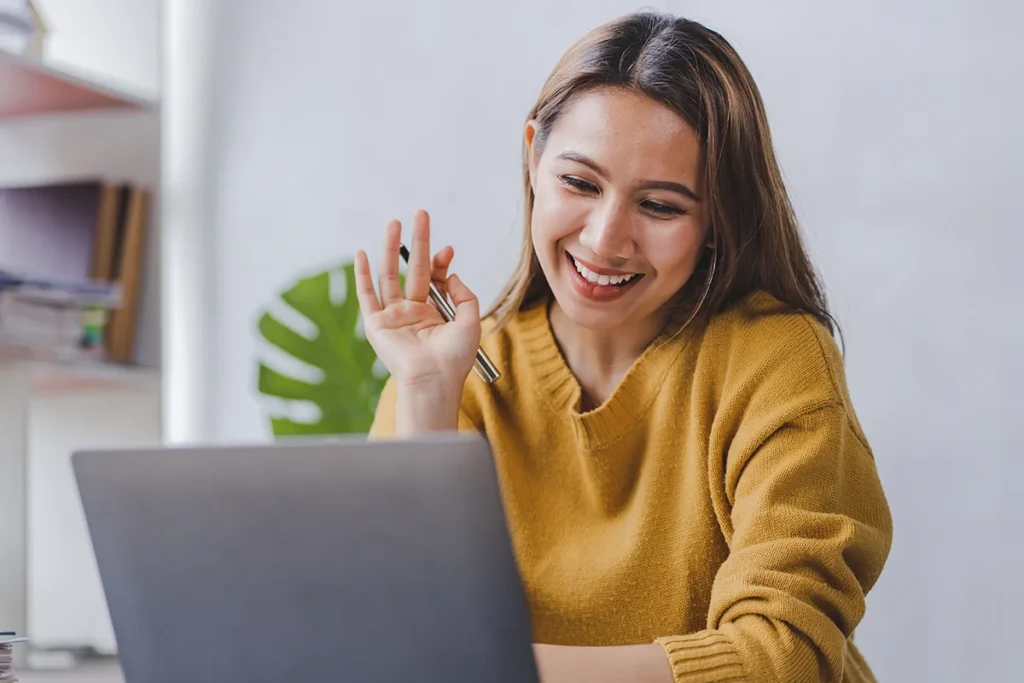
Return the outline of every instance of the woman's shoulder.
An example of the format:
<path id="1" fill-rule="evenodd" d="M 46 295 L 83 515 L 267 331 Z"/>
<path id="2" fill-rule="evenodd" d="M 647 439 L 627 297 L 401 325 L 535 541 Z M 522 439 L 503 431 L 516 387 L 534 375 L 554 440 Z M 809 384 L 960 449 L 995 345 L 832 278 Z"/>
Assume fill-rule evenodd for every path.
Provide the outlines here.
<path id="1" fill-rule="evenodd" d="M 753 442 L 783 425 L 823 409 L 842 416 L 858 439 L 870 451 L 868 440 L 856 413 L 848 389 L 842 352 L 832 334 L 813 314 L 793 308 L 764 291 L 756 291 L 739 300 L 709 321 L 700 345 L 697 367 L 704 373 L 704 384 L 714 388 L 708 397 L 745 428 L 745 432 Z"/>
<path id="2" fill-rule="evenodd" d="M 755 291 L 737 300 L 713 317 L 709 325 L 708 333 L 737 345 L 751 344 L 759 348 L 770 348 L 775 345 L 788 346 L 797 343 L 804 343 L 838 359 L 840 356 L 838 346 L 829 330 L 811 314 L 793 307 L 762 290 Z"/>
<path id="3" fill-rule="evenodd" d="M 759 392 L 767 396 L 785 396 L 811 404 L 830 402 L 849 404 L 843 360 L 838 344 L 828 329 L 810 313 L 793 308 L 766 292 L 758 290 L 738 300 L 711 319 L 703 336 L 701 355 L 706 357 L 716 369 L 723 390 Z"/>

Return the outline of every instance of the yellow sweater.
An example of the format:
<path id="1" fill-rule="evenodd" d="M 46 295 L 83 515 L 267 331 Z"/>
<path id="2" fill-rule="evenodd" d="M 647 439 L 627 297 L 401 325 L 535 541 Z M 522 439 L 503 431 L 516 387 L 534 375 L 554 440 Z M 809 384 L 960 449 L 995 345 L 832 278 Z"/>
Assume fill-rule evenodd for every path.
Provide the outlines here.
<path id="1" fill-rule="evenodd" d="M 693 325 L 673 337 L 680 323 L 674 320 L 628 372 L 609 400 L 593 411 L 579 413 L 580 387 L 561 355 L 548 323 L 546 304 L 522 311 L 507 328 L 485 338 L 484 347 L 503 375 L 492 387 L 470 374 L 464 393 L 460 428 L 483 431 L 493 448 L 513 542 L 530 605 L 536 643 L 590 646 L 661 642 L 679 683 L 731 681 L 802 683 L 875 680 L 849 638 L 865 612 L 865 595 L 879 577 L 890 548 L 893 525 L 872 455 L 851 406 L 838 349 L 826 331 L 809 316 L 789 311 L 770 296 L 758 292 L 702 326 Z M 386 385 L 371 436 L 394 432 L 395 388 Z"/>

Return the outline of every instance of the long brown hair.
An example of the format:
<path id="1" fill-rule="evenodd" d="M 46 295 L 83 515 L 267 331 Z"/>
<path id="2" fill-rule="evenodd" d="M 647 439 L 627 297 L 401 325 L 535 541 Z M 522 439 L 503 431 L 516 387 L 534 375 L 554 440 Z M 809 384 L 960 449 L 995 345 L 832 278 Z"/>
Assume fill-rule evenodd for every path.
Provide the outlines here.
<path id="1" fill-rule="evenodd" d="M 714 249 L 707 251 L 679 298 L 703 309 L 703 314 L 714 314 L 755 290 L 764 290 L 789 306 L 812 315 L 834 335 L 839 329 L 829 311 L 822 286 L 804 249 L 793 209 L 776 160 L 764 105 L 756 84 L 736 51 L 721 35 L 696 22 L 661 12 L 632 13 L 596 28 L 571 47 L 553 69 L 527 119 L 536 121 L 535 153 L 539 156 L 555 121 L 580 95 L 597 88 L 621 87 L 651 98 L 675 110 L 693 127 L 702 143 L 704 177 Z M 501 326 L 520 309 L 539 300 L 550 292 L 531 243 L 531 220 L 534 198 L 529 176 L 529 148 L 524 144 L 525 237 L 517 270 L 488 314 Z"/>

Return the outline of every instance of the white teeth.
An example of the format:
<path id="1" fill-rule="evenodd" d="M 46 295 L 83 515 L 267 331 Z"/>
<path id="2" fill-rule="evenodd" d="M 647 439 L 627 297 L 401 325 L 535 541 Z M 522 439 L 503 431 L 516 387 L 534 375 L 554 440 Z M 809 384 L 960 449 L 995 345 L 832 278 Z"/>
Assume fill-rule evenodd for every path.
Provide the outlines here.
<path id="1" fill-rule="evenodd" d="M 622 284 L 632 279 L 637 274 L 615 275 L 599 275 L 593 272 L 574 258 L 574 264 L 577 270 L 587 281 L 602 286 Z"/>

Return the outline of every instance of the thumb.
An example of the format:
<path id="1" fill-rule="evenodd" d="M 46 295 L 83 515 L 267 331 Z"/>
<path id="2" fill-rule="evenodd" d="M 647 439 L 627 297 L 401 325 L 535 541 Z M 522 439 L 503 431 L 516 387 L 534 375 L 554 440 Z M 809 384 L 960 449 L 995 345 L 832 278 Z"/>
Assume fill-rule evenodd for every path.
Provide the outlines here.
<path id="1" fill-rule="evenodd" d="M 456 323 L 474 323 L 479 325 L 480 320 L 479 303 L 475 294 L 454 274 L 448 278 L 446 286 L 448 294 L 456 308 Z"/>

